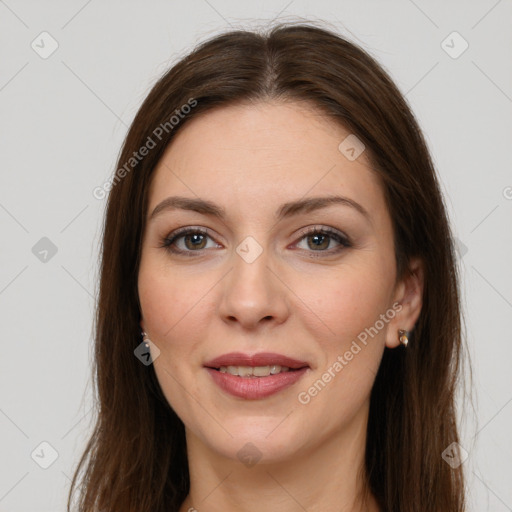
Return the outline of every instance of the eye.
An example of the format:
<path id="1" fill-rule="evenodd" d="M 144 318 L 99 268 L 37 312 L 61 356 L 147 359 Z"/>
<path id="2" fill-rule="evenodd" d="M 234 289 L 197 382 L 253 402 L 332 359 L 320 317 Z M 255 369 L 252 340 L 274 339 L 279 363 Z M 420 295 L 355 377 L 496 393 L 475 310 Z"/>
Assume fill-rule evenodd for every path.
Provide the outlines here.
<path id="1" fill-rule="evenodd" d="M 299 241 L 296 246 L 311 253 L 320 253 L 318 254 L 310 254 L 311 257 L 320 257 L 324 255 L 331 255 L 339 252 L 345 248 L 350 247 L 351 243 L 346 235 L 332 228 L 324 227 L 313 227 L 307 229 L 302 232 Z M 213 241 L 206 229 L 195 227 L 186 227 L 177 230 L 164 238 L 161 246 L 171 253 L 191 256 L 195 256 L 195 253 L 200 253 L 205 249 L 222 246 Z M 306 242 L 306 248 L 298 246 L 304 241 Z M 212 241 L 213 245 L 208 246 L 208 238 Z"/>
<path id="2" fill-rule="evenodd" d="M 171 253 L 184 254 L 191 256 L 195 252 L 199 252 L 204 249 L 208 248 L 207 244 L 207 240 L 212 238 L 208 234 L 207 230 L 201 228 L 187 227 L 174 232 L 164 239 L 162 246 Z M 219 244 L 214 243 L 214 247 L 219 247 Z"/>
<path id="3" fill-rule="evenodd" d="M 330 228 L 325 228 L 313 227 L 303 232 L 299 243 L 304 240 L 306 243 L 306 250 L 310 252 L 325 253 L 330 255 L 339 252 L 345 248 L 351 246 L 349 239 L 342 233 Z M 321 255 L 314 255 L 315 258 Z M 305 247 L 298 247 L 303 249 Z"/>

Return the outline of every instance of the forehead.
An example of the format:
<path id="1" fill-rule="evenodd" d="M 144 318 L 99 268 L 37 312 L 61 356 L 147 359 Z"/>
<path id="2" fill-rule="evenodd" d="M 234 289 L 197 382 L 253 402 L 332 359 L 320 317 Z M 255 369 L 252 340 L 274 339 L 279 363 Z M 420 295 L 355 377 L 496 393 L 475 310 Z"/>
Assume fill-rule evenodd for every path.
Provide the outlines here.
<path id="1" fill-rule="evenodd" d="M 377 215 L 383 215 L 386 209 L 380 181 L 371 167 L 365 151 L 355 159 L 348 159 L 338 146 L 352 133 L 310 104 L 291 102 L 263 102 L 254 104 L 232 105 L 211 110 L 188 122 L 176 135 L 155 169 L 150 189 L 149 209 L 171 194 L 205 198 L 223 205 L 229 210 L 229 204 L 241 206 L 249 202 L 260 210 L 274 202 L 280 203 L 304 197 L 339 193 L 363 204 Z"/>

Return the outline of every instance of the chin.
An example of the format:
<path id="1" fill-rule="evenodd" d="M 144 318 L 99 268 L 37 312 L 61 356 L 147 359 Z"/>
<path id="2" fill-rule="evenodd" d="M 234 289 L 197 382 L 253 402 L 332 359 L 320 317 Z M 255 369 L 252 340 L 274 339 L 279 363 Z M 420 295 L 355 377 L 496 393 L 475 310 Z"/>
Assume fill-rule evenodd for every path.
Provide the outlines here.
<path id="1" fill-rule="evenodd" d="M 219 445 L 213 445 L 212 448 L 223 457 L 250 467 L 255 464 L 274 464 L 288 461 L 296 454 L 299 447 L 290 444 L 289 438 L 276 439 L 272 440 L 267 439 L 263 436 L 260 438 L 242 436 L 231 439 L 229 443 L 223 443 Z"/>
<path id="2" fill-rule="evenodd" d="M 303 430 L 291 423 L 284 425 L 288 420 L 285 414 L 279 417 L 273 416 L 248 417 L 239 415 L 231 421 L 225 421 L 223 425 L 229 433 L 225 432 L 221 435 L 213 436 L 210 429 L 204 432 L 202 436 L 204 443 L 221 456 L 231 460 L 241 462 L 249 467 L 253 463 L 271 464 L 287 461 L 304 448 L 305 439 Z"/>

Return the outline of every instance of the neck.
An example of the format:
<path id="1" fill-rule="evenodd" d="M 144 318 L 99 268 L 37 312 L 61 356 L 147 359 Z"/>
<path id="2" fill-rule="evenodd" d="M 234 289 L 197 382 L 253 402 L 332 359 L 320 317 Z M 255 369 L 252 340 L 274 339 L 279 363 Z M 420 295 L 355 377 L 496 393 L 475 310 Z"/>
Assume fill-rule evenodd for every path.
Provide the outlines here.
<path id="1" fill-rule="evenodd" d="M 379 508 L 372 494 L 367 489 L 365 480 L 364 459 L 368 410 L 364 407 L 360 415 L 338 432 L 334 433 L 319 445 L 310 447 L 291 459 L 264 464 L 258 463 L 249 467 L 237 461 L 223 457 L 209 448 L 190 431 L 186 430 L 190 480 L 190 492 L 179 512 L 208 512 L 251 511 L 295 512 L 302 509 L 311 512 L 323 511 L 350 512 L 379 512 Z"/>

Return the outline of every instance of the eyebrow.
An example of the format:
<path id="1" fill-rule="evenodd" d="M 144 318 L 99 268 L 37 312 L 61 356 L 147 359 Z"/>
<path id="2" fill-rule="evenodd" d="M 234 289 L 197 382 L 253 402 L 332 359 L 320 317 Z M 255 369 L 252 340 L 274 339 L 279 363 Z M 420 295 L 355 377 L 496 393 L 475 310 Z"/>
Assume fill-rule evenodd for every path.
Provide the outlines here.
<path id="1" fill-rule="evenodd" d="M 277 220 L 281 220 L 298 214 L 307 213 L 328 207 L 335 204 L 343 205 L 353 208 L 369 220 L 371 220 L 369 213 L 364 207 L 352 199 L 342 196 L 334 195 L 336 196 L 313 197 L 289 202 L 282 204 L 276 213 Z M 191 198 L 180 196 L 172 196 L 165 199 L 156 206 L 149 217 L 150 221 L 163 212 L 178 209 L 192 211 L 205 215 L 209 215 L 225 221 L 226 217 L 226 213 L 223 208 L 210 201 L 197 198 Z"/>

